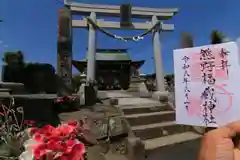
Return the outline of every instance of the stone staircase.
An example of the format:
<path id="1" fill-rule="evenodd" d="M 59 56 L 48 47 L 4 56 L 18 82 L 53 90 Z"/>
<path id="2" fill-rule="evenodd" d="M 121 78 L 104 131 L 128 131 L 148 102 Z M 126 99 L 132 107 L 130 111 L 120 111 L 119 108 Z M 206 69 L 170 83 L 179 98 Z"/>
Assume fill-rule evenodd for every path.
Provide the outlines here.
<path id="1" fill-rule="evenodd" d="M 196 158 L 196 153 L 198 149 L 199 145 L 199 139 L 202 136 L 194 132 L 193 128 L 189 126 L 179 125 L 175 124 L 175 112 L 169 106 L 156 102 L 155 103 L 151 103 L 135 105 L 128 105 L 120 106 L 122 110 L 132 129 L 133 133 L 143 141 L 145 145 L 146 154 L 149 160 L 163 159 L 159 157 L 165 157 L 164 160 L 182 159 L 189 160 Z M 178 154 L 178 151 L 180 155 L 171 155 L 175 153 Z M 189 153 L 190 149 L 192 151 Z M 178 150 L 181 149 L 181 152 Z"/>
<path id="2" fill-rule="evenodd" d="M 129 89 L 126 91 L 131 92 L 138 92 L 139 90 L 139 84 L 141 83 L 130 83 Z"/>

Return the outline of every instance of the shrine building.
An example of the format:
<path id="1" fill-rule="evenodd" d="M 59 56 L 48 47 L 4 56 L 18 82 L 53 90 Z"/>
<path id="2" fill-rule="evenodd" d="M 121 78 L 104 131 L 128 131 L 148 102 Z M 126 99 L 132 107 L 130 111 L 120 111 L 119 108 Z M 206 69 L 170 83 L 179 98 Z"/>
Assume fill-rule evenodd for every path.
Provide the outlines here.
<path id="1" fill-rule="evenodd" d="M 128 50 L 126 49 L 97 49 L 96 52 L 96 74 L 95 76 L 98 83 L 98 88 L 103 90 L 108 89 L 122 89 L 126 90 L 128 89 L 130 84 L 130 80 L 132 76 L 139 76 L 139 72 L 138 71 L 140 67 L 144 64 L 145 60 L 133 61 L 131 59 L 128 55 Z M 73 65 L 79 72 L 87 74 L 86 72 L 87 70 L 87 61 L 88 59 L 86 55 L 86 58 L 81 60 L 73 60 L 72 63 Z"/>

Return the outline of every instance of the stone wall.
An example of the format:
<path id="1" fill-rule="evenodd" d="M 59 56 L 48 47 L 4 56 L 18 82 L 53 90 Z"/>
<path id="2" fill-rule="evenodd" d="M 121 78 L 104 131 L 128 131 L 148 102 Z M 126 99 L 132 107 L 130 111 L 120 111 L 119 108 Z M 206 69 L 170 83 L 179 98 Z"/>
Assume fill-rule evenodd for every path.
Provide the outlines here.
<path id="1" fill-rule="evenodd" d="M 23 83 L 25 87 L 25 90 L 29 93 L 41 93 L 39 92 L 48 93 L 56 93 L 57 91 L 57 79 L 55 74 L 55 70 L 53 66 L 49 64 L 29 63 L 29 64 L 13 66 L 5 65 L 2 68 L 2 81 L 5 82 L 10 82 Z"/>

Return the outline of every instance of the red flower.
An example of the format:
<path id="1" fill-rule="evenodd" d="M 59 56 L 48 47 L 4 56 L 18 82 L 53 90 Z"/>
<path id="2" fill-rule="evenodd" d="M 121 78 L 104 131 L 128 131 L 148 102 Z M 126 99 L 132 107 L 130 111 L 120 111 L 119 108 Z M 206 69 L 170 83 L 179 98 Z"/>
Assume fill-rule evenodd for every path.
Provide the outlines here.
<path id="1" fill-rule="evenodd" d="M 79 125 L 79 123 L 77 121 L 71 120 L 72 121 L 68 121 L 67 124 L 74 127 L 78 127 Z"/>
<path id="2" fill-rule="evenodd" d="M 77 125 L 72 124 L 74 125 L 63 124 L 57 128 L 56 129 L 62 134 L 60 135 L 66 136 L 67 135 L 76 134 L 77 132 Z"/>
<path id="3" fill-rule="evenodd" d="M 63 152 L 66 154 L 71 153 L 73 148 L 77 145 L 77 141 L 75 140 L 67 140 L 65 143 L 67 147 L 67 149 Z"/>
<path id="4" fill-rule="evenodd" d="M 30 135 L 31 136 L 36 133 L 39 129 L 35 127 L 32 127 L 28 129 L 28 131 Z"/>
<path id="5" fill-rule="evenodd" d="M 76 144 L 77 144 L 75 140 L 67 140 L 66 142 L 67 146 L 72 147 Z"/>
<path id="6" fill-rule="evenodd" d="M 56 103 L 61 103 L 65 102 L 72 101 L 76 100 L 76 97 L 74 96 L 65 96 L 57 98 L 55 100 Z"/>
<path id="7" fill-rule="evenodd" d="M 45 155 L 46 155 L 47 151 L 46 150 L 47 145 L 45 144 L 40 144 L 36 146 L 33 152 L 35 159 L 39 159 Z"/>
<path id="8" fill-rule="evenodd" d="M 60 98 L 58 99 L 56 99 L 55 102 L 58 103 L 62 103 L 64 101 Z"/>
<path id="9" fill-rule="evenodd" d="M 38 142 L 44 142 L 44 138 L 46 137 L 41 134 L 37 133 L 33 135 L 33 139 Z"/>
<path id="10" fill-rule="evenodd" d="M 56 151 L 63 151 L 67 148 L 61 144 L 61 141 L 52 140 L 52 139 L 47 142 L 47 147 L 49 150 Z"/>
<path id="11" fill-rule="evenodd" d="M 24 120 L 24 124 L 30 125 L 34 125 L 36 122 L 32 120 Z"/>
<path id="12" fill-rule="evenodd" d="M 52 126 L 50 125 L 47 125 L 43 126 L 41 129 L 40 127 L 36 133 L 45 135 L 46 136 L 51 136 L 52 134 L 53 132 L 54 134 L 55 128 Z"/>
<path id="13" fill-rule="evenodd" d="M 86 152 L 84 144 L 80 143 L 81 144 L 76 144 L 72 150 L 72 152 L 68 155 L 70 155 L 69 160 L 82 160 L 85 158 L 83 157 Z"/>
<path id="14" fill-rule="evenodd" d="M 46 125 L 41 128 L 43 132 L 47 133 L 45 132 L 51 132 L 56 128 L 50 125 Z"/>
<path id="15" fill-rule="evenodd" d="M 31 135 L 32 133 L 33 135 L 33 139 L 38 142 L 42 142 L 39 144 L 31 146 L 34 154 L 35 159 L 38 159 L 50 152 L 55 154 L 54 155 L 55 159 L 62 160 L 82 160 L 83 156 L 85 152 L 85 146 L 76 139 L 77 133 L 79 127 L 79 123 L 76 121 L 69 121 L 68 123 L 64 123 L 59 126 L 56 128 L 50 125 L 47 125 L 41 128 L 32 128 L 29 130 Z"/>
<path id="16" fill-rule="evenodd" d="M 69 160 L 69 159 L 68 155 L 62 155 L 62 156 L 57 159 L 59 160 Z"/>

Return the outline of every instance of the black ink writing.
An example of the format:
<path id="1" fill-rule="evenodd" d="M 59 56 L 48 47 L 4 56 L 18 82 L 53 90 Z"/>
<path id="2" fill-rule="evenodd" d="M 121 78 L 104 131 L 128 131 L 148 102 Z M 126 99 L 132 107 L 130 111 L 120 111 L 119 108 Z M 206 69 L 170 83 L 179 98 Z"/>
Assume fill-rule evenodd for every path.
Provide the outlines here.
<path id="1" fill-rule="evenodd" d="M 214 59 L 215 59 L 215 57 L 211 49 L 208 48 L 208 49 L 203 50 L 203 48 L 200 52 L 201 56 L 200 55 L 201 64 L 200 64 L 202 75 L 202 83 L 206 86 L 201 94 L 201 96 L 203 111 L 202 109 L 203 114 L 202 115 L 204 119 L 203 120 L 203 121 L 207 127 L 210 124 L 215 124 L 216 122 L 213 112 L 216 107 L 217 101 L 215 94 L 215 89 L 214 87 L 216 80 L 213 74 L 214 71 L 216 67 Z"/>
<path id="2" fill-rule="evenodd" d="M 221 59 L 220 64 L 218 64 L 217 69 L 220 69 L 226 71 L 226 72 L 228 76 L 228 70 L 229 66 L 230 66 L 228 62 L 227 57 L 229 53 L 229 51 L 224 48 L 221 48 L 219 55 Z"/>
<path id="3" fill-rule="evenodd" d="M 229 50 L 228 52 L 225 48 L 221 48 L 220 53 L 220 57 L 222 58 L 226 58 L 228 56 Z"/>
<path id="4" fill-rule="evenodd" d="M 186 56 L 185 55 L 182 59 L 184 62 L 182 69 L 184 70 L 183 78 L 184 88 L 184 95 L 185 99 L 184 104 L 186 109 L 188 110 L 190 108 L 188 107 L 190 102 L 189 101 L 189 95 L 190 91 L 189 86 L 190 79 L 190 75 L 188 70 L 190 66 L 188 62 L 190 58 Z"/>
<path id="5" fill-rule="evenodd" d="M 209 48 L 205 49 L 201 49 L 200 52 L 200 60 L 212 60 L 216 58 L 214 56 L 211 49 Z"/>
<path id="6" fill-rule="evenodd" d="M 203 109 L 203 115 L 202 115 L 204 119 L 205 120 L 203 120 L 206 126 L 209 124 L 215 124 L 216 122 L 214 115 L 213 117 L 213 112 L 216 107 L 217 101 L 215 94 L 215 90 L 213 86 L 209 86 L 205 88 L 201 96 L 201 98 L 203 101 L 202 105 Z"/>

